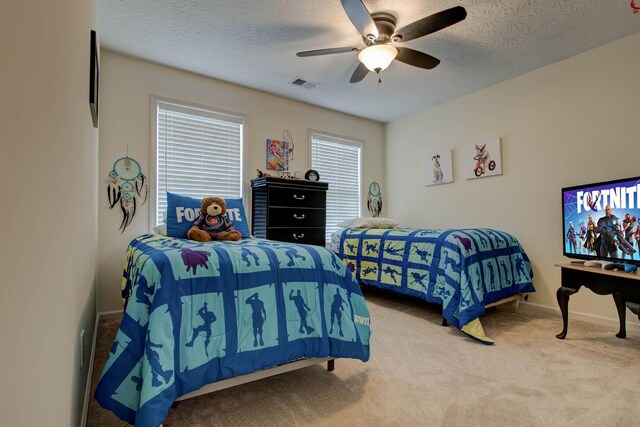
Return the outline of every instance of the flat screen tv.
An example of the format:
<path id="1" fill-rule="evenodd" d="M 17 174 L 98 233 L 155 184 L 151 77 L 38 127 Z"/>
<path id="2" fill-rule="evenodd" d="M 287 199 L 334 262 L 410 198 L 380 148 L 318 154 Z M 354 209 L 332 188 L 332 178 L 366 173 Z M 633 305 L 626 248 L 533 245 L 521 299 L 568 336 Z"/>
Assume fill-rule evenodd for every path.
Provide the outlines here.
<path id="1" fill-rule="evenodd" d="M 605 182 L 562 188 L 563 212 L 563 238 L 564 256 L 578 259 L 611 262 L 629 262 L 640 265 L 640 204 L 640 177 L 636 177 Z"/>

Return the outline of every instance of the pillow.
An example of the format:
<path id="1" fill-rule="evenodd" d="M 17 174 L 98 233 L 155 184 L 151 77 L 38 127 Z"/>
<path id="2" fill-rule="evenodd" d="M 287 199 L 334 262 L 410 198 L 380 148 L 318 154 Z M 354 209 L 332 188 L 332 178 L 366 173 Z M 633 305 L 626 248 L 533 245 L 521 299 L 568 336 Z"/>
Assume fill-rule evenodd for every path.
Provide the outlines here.
<path id="1" fill-rule="evenodd" d="M 245 238 L 251 237 L 248 221 L 245 211 L 242 197 L 237 199 L 225 199 L 227 207 L 227 218 L 231 221 L 234 228 L 241 233 L 242 237 Z"/>
<path id="2" fill-rule="evenodd" d="M 184 196 L 173 193 L 167 192 L 167 202 L 168 206 L 167 213 L 167 236 L 183 238 L 187 238 L 187 233 L 197 218 L 200 214 L 201 200 L 192 197 Z M 241 199 L 225 199 L 227 206 L 227 218 L 231 221 L 234 228 L 241 233 L 242 237 L 251 237 L 249 230 L 247 219 L 243 204 L 243 200 Z"/>
<path id="3" fill-rule="evenodd" d="M 339 227 L 350 228 L 348 227 L 357 228 L 377 228 L 381 229 L 396 228 L 399 223 L 395 220 L 387 218 L 377 217 L 378 218 L 370 217 L 357 217 L 350 219 L 346 220 L 336 225 Z"/>
<path id="4" fill-rule="evenodd" d="M 154 232 L 154 233 L 159 234 L 165 236 L 167 236 L 167 226 L 166 224 L 162 224 L 152 228 Z"/>

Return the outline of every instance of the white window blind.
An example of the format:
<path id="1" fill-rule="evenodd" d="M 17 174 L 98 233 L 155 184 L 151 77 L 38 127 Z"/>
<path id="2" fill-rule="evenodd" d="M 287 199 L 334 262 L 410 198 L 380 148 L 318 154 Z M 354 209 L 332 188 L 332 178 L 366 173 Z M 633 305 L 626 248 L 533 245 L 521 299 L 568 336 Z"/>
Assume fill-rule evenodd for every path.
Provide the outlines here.
<path id="1" fill-rule="evenodd" d="M 157 101 L 156 121 L 157 163 L 156 218 L 159 225 L 162 221 L 162 217 L 167 208 L 166 191 L 198 198 L 213 196 L 227 198 L 242 198 L 242 160 L 243 118 L 194 107 L 161 101 Z"/>
<path id="2" fill-rule="evenodd" d="M 338 228 L 337 224 L 342 221 L 351 218 L 360 216 L 361 196 L 361 184 L 360 180 L 361 172 L 361 143 L 320 134 L 311 133 L 311 161 L 312 169 L 318 171 L 321 181 L 330 183 L 327 194 L 326 227 L 326 241 L 329 242 L 331 234 Z"/>

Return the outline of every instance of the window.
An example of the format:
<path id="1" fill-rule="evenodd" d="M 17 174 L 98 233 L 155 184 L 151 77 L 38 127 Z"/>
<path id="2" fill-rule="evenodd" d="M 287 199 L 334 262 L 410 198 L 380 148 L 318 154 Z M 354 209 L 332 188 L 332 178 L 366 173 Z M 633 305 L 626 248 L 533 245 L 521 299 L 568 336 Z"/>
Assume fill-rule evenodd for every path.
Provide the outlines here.
<path id="1" fill-rule="evenodd" d="M 242 159 L 243 137 L 243 118 L 198 107 L 155 99 L 155 125 L 155 143 L 156 189 L 155 194 L 156 208 L 154 214 L 157 225 L 161 223 L 167 207 L 166 191 L 198 198 L 214 195 L 225 198 L 242 198 Z"/>
<path id="2" fill-rule="evenodd" d="M 326 241 L 330 242 L 330 236 L 337 228 L 338 223 L 347 219 L 360 216 L 361 196 L 361 184 L 360 180 L 361 172 L 361 144 L 358 142 L 317 133 L 311 133 L 311 168 L 319 172 L 321 181 L 330 183 L 327 194 L 326 237 Z"/>

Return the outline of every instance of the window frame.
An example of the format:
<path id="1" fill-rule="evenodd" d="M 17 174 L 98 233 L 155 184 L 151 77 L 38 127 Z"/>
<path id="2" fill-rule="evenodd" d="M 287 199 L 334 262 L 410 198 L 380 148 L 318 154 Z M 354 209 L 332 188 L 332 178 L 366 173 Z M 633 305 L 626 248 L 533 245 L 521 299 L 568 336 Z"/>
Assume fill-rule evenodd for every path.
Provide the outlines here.
<path id="1" fill-rule="evenodd" d="M 154 227 L 161 224 L 156 224 L 158 213 L 157 214 L 158 204 L 157 194 L 158 186 L 157 180 L 158 174 L 158 154 L 157 131 L 158 119 L 157 115 L 158 103 L 172 104 L 181 107 L 199 110 L 221 116 L 227 116 L 242 122 L 242 128 L 240 144 L 240 195 L 246 205 L 246 185 L 244 184 L 246 157 L 245 159 L 246 149 L 245 145 L 246 141 L 247 118 L 245 114 L 234 112 L 211 106 L 194 103 L 189 101 L 179 100 L 151 94 L 149 98 L 150 122 L 150 148 L 149 197 L 149 232 L 152 232 Z"/>
<path id="2" fill-rule="evenodd" d="M 359 160 L 359 179 L 358 202 L 358 216 L 361 217 L 363 210 L 363 185 L 364 146 L 364 141 L 360 139 L 352 137 L 324 131 L 316 129 L 308 128 L 308 150 L 309 168 L 313 170 L 313 141 L 314 135 L 320 138 L 325 137 L 332 142 L 358 147 L 360 151 Z M 327 237 L 326 246 L 330 245 L 330 239 Z M 325 222 L 325 229 L 329 230 L 328 223 Z M 323 179 L 322 174 L 320 174 L 320 180 L 322 183 Z M 329 192 L 331 189 L 331 185 L 329 185 Z"/>

